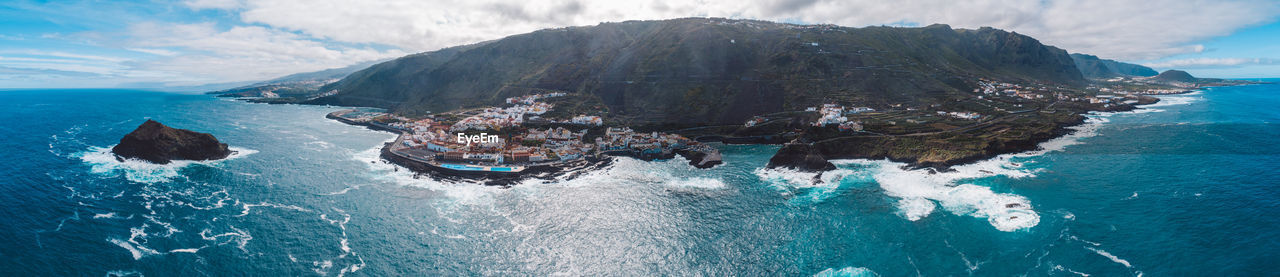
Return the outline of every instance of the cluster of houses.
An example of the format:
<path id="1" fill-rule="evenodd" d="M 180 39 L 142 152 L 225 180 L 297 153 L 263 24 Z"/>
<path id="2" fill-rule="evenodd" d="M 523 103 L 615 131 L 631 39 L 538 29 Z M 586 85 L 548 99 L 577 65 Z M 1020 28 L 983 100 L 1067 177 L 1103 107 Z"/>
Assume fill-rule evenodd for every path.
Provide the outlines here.
<path id="1" fill-rule="evenodd" d="M 949 116 L 955 118 L 969 120 L 975 120 L 981 118 L 981 114 L 977 113 L 969 112 L 953 112 L 937 111 L 937 114 L 941 116 Z"/>
<path id="2" fill-rule="evenodd" d="M 837 125 L 842 130 L 846 130 L 859 131 L 863 129 L 861 123 L 856 121 L 850 121 L 844 114 L 852 114 L 875 111 L 868 107 L 859 107 L 847 108 L 837 104 L 825 104 L 820 107 L 810 107 L 805 110 L 819 112 L 819 119 L 812 123 L 813 126 L 822 126 Z"/>
<path id="3" fill-rule="evenodd" d="M 1145 94 L 1167 94 L 1184 92 L 1183 90 L 1173 89 L 1151 89 L 1137 92 L 1104 87 L 1090 86 L 1089 89 L 1095 89 L 1103 93 L 1117 93 L 1115 94 L 1099 94 L 1095 96 L 1073 95 L 1061 92 L 1053 93 L 1052 96 L 1058 100 L 1064 101 L 1081 102 L 1087 102 L 1093 104 L 1103 104 L 1104 107 L 1109 107 L 1113 104 L 1126 103 L 1136 103 L 1136 100 L 1131 99 L 1132 95 Z M 1045 92 L 1050 90 L 1045 87 L 1033 87 L 987 80 L 988 79 L 980 79 L 978 83 L 980 87 L 974 91 L 986 94 L 1000 94 L 1034 100 L 1048 97 L 1049 95 L 1036 92 Z"/>
<path id="4" fill-rule="evenodd" d="M 544 98 L 564 96 L 567 94 L 560 92 L 551 92 L 553 93 L 537 94 L 507 98 L 505 102 L 514 106 L 505 108 L 494 107 L 486 108 L 478 114 L 465 118 L 453 124 L 453 131 L 474 130 L 496 130 L 508 127 L 518 126 L 526 122 L 526 114 L 529 120 L 544 120 L 539 116 L 553 109 L 555 105 L 537 101 Z M 563 120 L 546 120 L 542 122 L 597 126 L 603 125 L 602 117 L 589 115 L 578 115 L 572 118 Z"/>
<path id="5" fill-rule="evenodd" d="M 348 110 L 341 113 L 340 116 L 345 119 L 357 122 L 373 122 L 381 120 L 402 121 L 410 120 L 404 117 L 384 112 L 382 109 L 368 108 L 356 108 L 358 109 Z"/>
<path id="6" fill-rule="evenodd" d="M 586 134 L 586 130 L 575 132 L 563 128 L 543 129 L 529 129 L 522 133 L 503 138 L 500 137 L 469 143 L 446 131 L 445 125 L 433 128 L 414 128 L 415 132 L 403 134 L 402 139 L 402 147 L 413 149 L 424 149 L 429 151 L 426 158 L 446 162 L 456 162 L 478 164 L 522 164 L 548 162 L 581 158 L 594 152 L 596 146 L 582 141 Z"/>
<path id="7" fill-rule="evenodd" d="M 1130 98 L 1137 96 L 1115 95 L 1096 95 L 1098 96 L 1085 97 L 1089 102 L 1095 104 L 1104 104 L 1104 107 L 1109 107 L 1113 104 L 1133 104 L 1138 102 L 1138 100 Z"/>
<path id="8" fill-rule="evenodd" d="M 1148 89 L 1141 92 L 1134 93 L 1137 94 L 1158 95 L 1186 93 L 1189 90 L 1181 89 Z"/>
<path id="9" fill-rule="evenodd" d="M 1151 95 L 1155 95 L 1176 94 L 1188 92 L 1186 89 L 1157 89 L 1151 88 L 1139 91 L 1117 90 L 1110 88 L 1106 87 L 1102 87 L 1097 89 L 1101 92 L 1122 94 L 1131 95 L 1129 94 Z"/>
<path id="10" fill-rule="evenodd" d="M 479 130 L 496 130 L 508 127 L 518 126 L 524 122 L 525 115 L 540 115 L 550 111 L 553 105 L 542 102 L 533 102 L 530 104 L 517 104 L 508 108 L 492 107 L 486 108 L 477 114 L 464 118 L 453 124 L 452 131 L 461 131 L 470 129 Z M 508 99 L 508 103 L 512 100 Z"/>
<path id="11" fill-rule="evenodd" d="M 629 128 L 611 128 L 606 129 L 604 136 L 595 138 L 595 142 L 601 152 L 611 152 L 615 153 L 622 152 L 626 154 L 645 155 L 662 155 L 669 154 L 673 150 L 685 147 L 694 143 L 690 140 L 680 135 L 656 132 L 642 133 L 638 133 Z"/>
<path id="12" fill-rule="evenodd" d="M 575 132 L 561 127 L 546 129 L 530 129 L 520 134 L 513 135 L 508 138 L 467 144 L 460 142 L 446 132 L 442 125 L 419 132 L 407 133 L 402 138 L 402 148 L 428 150 L 425 158 L 445 162 L 499 165 L 529 165 L 574 160 L 602 153 L 617 154 L 628 154 L 637 156 L 670 154 L 674 150 L 696 144 L 692 141 L 679 135 L 655 132 L 645 133 L 638 133 L 628 128 L 608 128 L 603 136 L 595 138 L 593 143 L 587 143 L 585 138 L 587 131 L 583 130 Z"/>
<path id="13" fill-rule="evenodd" d="M 440 121 L 435 117 L 412 119 L 382 112 L 354 110 L 344 113 L 342 117 L 349 120 L 382 126 L 404 132 L 391 150 L 423 160 L 456 163 L 487 165 L 529 165 L 574 160 L 603 153 L 644 155 L 653 154 L 670 154 L 675 149 L 698 144 L 679 135 L 660 133 L 637 133 L 628 128 L 608 128 L 603 136 L 595 138 L 593 143 L 586 139 L 587 129 L 575 131 L 561 127 L 542 129 L 526 129 L 516 132 L 503 132 L 503 136 L 482 133 L 475 135 L 476 131 L 497 130 L 508 127 L 519 127 L 528 114 L 533 119 L 554 107 L 538 100 L 543 98 L 561 96 L 565 93 L 542 94 L 508 98 L 506 102 L 514 106 L 505 108 L 487 108 L 475 114 L 452 123 Z M 604 124 L 599 116 L 580 115 L 567 120 L 553 122 L 597 126 Z"/>
<path id="14" fill-rule="evenodd" d="M 603 125 L 603 121 L 601 117 L 597 116 L 585 115 L 578 115 L 570 119 L 558 121 L 551 121 L 556 123 L 573 124 L 579 125 L 598 126 Z"/>
<path id="15" fill-rule="evenodd" d="M 984 78 L 978 80 L 978 88 L 976 88 L 974 92 L 979 92 L 990 95 L 1000 93 L 1016 92 L 1017 90 L 1022 88 L 1020 85 L 989 80 Z"/>
<path id="16" fill-rule="evenodd" d="M 415 120 L 410 119 L 397 116 L 394 116 L 398 118 L 396 121 L 386 124 L 389 127 L 399 130 L 413 133 L 429 131 L 431 125 L 438 125 L 433 119 L 427 118 Z"/>
<path id="17" fill-rule="evenodd" d="M 538 94 L 524 95 L 526 96 L 511 97 L 506 99 L 506 104 L 517 104 L 532 105 L 537 102 L 537 100 L 544 98 L 565 96 L 566 94 L 562 92 L 551 92 L 553 93 Z"/>
<path id="18" fill-rule="evenodd" d="M 1046 94 L 1036 92 L 1048 91 L 1048 87 L 1040 87 L 1024 86 L 1017 84 L 1007 83 L 983 79 L 979 79 L 978 86 L 973 92 L 980 92 L 987 95 L 1000 95 L 1023 98 L 1029 100 L 1044 99 Z"/>

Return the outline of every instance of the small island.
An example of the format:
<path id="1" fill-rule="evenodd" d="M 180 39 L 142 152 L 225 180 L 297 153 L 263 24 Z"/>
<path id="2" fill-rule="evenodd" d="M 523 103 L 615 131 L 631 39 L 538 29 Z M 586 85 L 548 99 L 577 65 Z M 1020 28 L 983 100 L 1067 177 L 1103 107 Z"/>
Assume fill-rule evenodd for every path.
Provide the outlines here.
<path id="1" fill-rule="evenodd" d="M 148 119 L 132 132 L 123 137 L 117 145 L 112 148 L 112 152 L 117 156 L 117 160 L 132 159 L 138 159 L 158 164 L 167 164 L 175 160 L 216 160 L 225 158 L 231 155 L 234 151 L 229 150 L 228 145 L 220 142 L 211 134 L 181 129 L 172 128 L 153 120 Z"/>

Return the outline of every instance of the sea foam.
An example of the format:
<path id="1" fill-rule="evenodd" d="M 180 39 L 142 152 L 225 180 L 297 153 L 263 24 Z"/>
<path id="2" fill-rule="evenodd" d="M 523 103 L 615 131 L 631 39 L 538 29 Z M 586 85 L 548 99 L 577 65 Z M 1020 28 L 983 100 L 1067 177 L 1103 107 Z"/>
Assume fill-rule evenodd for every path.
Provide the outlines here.
<path id="1" fill-rule="evenodd" d="M 367 164 L 373 179 L 403 186 L 422 188 L 441 193 L 453 204 L 470 205 L 492 205 L 495 195 L 512 193 L 535 194 L 541 189 L 548 187 L 565 187 L 569 188 L 605 185 L 656 185 L 686 190 L 717 190 L 727 187 L 724 181 L 717 178 L 702 176 L 703 171 L 687 166 L 688 161 L 679 157 L 663 161 L 644 161 L 630 158 L 614 157 L 609 166 L 595 169 L 577 169 L 585 171 L 575 174 L 567 174 L 549 179 L 535 178 L 526 178 L 512 185 L 512 189 L 477 184 L 473 181 L 455 180 L 445 180 L 417 176 L 412 170 L 387 162 L 380 157 L 381 145 L 366 150 L 353 153 L 352 159 Z"/>
<path id="2" fill-rule="evenodd" d="M 1200 91 L 1190 93 L 1177 95 L 1155 96 L 1161 100 L 1156 103 L 1145 105 L 1140 105 L 1140 107 L 1145 108 L 1162 107 L 1171 106 L 1188 105 L 1203 99 Z"/>
<path id="3" fill-rule="evenodd" d="M 880 276 L 869 269 L 861 267 L 845 267 L 840 269 L 829 268 L 822 271 L 812 276 L 816 277 L 865 277 Z"/>
<path id="4" fill-rule="evenodd" d="M 229 148 L 234 152 L 225 159 L 206 161 L 175 160 L 167 164 L 157 164 L 138 159 L 131 159 L 117 160 L 117 156 L 110 150 L 113 146 L 103 147 L 91 146 L 88 150 L 72 155 L 92 167 L 90 171 L 95 174 L 107 176 L 117 176 L 122 173 L 130 181 L 149 184 L 167 182 L 180 175 L 179 171 L 184 168 L 193 164 L 199 164 L 209 166 L 215 166 L 223 161 L 239 158 L 259 152 L 256 150 L 233 147 Z"/>
<path id="5" fill-rule="evenodd" d="M 878 168 L 874 178 L 889 195 L 900 199 L 897 205 L 902 216 L 909 220 L 918 220 L 928 216 L 936 208 L 934 202 L 953 213 L 987 219 L 992 226 L 1002 231 L 1012 231 L 1030 228 L 1039 224 L 1040 217 L 1026 197 L 1010 193 L 997 193 L 986 187 L 965 183 L 969 180 L 998 176 L 1013 178 L 1035 177 L 1040 170 L 1025 168 L 1026 158 L 1043 155 L 1050 152 L 1061 151 L 1072 145 L 1082 143 L 1082 139 L 1097 136 L 1101 127 L 1114 115 L 1164 111 L 1150 107 L 1185 105 L 1197 102 L 1201 98 L 1192 94 L 1176 96 L 1161 96 L 1161 101 L 1156 104 L 1145 105 L 1140 109 L 1128 112 L 1089 112 L 1083 124 L 1070 127 L 1072 133 L 1041 143 L 1037 150 L 1002 155 L 974 163 L 952 167 L 953 171 L 933 173 L 925 170 L 905 170 L 905 164 L 887 161 L 849 160 L 832 162 L 840 166 L 851 164 L 870 165 Z"/>
<path id="6" fill-rule="evenodd" d="M 1000 155 L 989 159 L 968 164 L 954 166 L 948 172 L 933 172 L 923 169 L 906 169 L 906 164 L 884 160 L 877 161 L 865 160 L 837 160 L 832 162 L 842 168 L 855 165 L 872 169 L 875 180 L 888 195 L 900 199 L 897 204 L 900 215 L 909 220 L 915 221 L 927 217 L 939 206 L 952 213 L 987 219 L 992 226 L 1001 231 L 1014 231 L 1030 228 L 1038 225 L 1040 217 L 1026 197 L 1010 193 L 997 193 L 990 188 L 969 183 L 969 180 L 999 176 L 1017 179 L 1035 177 L 1040 169 L 1026 168 L 1027 158 L 1065 149 L 1069 146 L 1081 143 L 1082 139 L 1098 135 L 1098 130 L 1114 113 L 1090 113 L 1083 124 L 1070 127 L 1072 133 L 1041 143 L 1038 150 Z"/>
<path id="7" fill-rule="evenodd" d="M 866 171 L 841 168 L 824 172 L 806 172 L 784 168 L 758 168 L 752 172 L 761 180 L 784 195 L 795 196 L 791 200 L 790 204 L 818 203 L 836 195 L 841 186 L 851 183 L 864 182 L 870 182 Z"/>
<path id="8" fill-rule="evenodd" d="M 1033 210 L 1029 200 L 1024 197 L 1009 193 L 996 193 L 987 187 L 962 183 L 963 180 L 1001 175 L 1030 176 L 1028 173 L 986 162 L 956 168 L 951 172 L 932 173 L 922 169 L 904 169 L 904 164 L 885 160 L 881 161 L 851 160 L 840 163 L 860 163 L 873 168 L 875 180 L 888 195 L 900 199 L 897 205 L 903 218 L 914 221 L 925 218 L 939 206 L 952 213 L 987 219 L 990 224 L 1000 231 L 1012 231 L 1034 227 L 1039 223 L 1039 215 Z"/>

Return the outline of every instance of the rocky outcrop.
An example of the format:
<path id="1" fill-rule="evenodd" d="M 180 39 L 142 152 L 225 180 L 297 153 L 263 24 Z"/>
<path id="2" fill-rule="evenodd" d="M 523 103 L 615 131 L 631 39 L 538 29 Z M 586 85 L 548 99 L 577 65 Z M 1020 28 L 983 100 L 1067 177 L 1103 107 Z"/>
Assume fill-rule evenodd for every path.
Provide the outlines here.
<path id="1" fill-rule="evenodd" d="M 706 152 L 690 150 L 677 150 L 676 153 L 689 160 L 689 164 L 697 168 L 703 169 L 710 168 L 723 163 L 721 154 L 717 151 L 708 151 Z"/>
<path id="2" fill-rule="evenodd" d="M 802 171 L 825 171 L 837 168 L 823 156 L 813 144 L 795 142 L 785 144 L 769 161 L 767 167 L 772 168 L 782 167 L 794 169 Z"/>
<path id="3" fill-rule="evenodd" d="M 112 148 L 112 152 L 117 155 L 118 159 L 131 158 L 140 159 L 159 164 L 167 164 L 174 160 L 213 160 L 227 158 L 232 152 L 225 143 L 221 143 L 211 134 L 172 128 L 153 120 L 147 120 L 136 129 L 121 139 L 119 144 Z"/>

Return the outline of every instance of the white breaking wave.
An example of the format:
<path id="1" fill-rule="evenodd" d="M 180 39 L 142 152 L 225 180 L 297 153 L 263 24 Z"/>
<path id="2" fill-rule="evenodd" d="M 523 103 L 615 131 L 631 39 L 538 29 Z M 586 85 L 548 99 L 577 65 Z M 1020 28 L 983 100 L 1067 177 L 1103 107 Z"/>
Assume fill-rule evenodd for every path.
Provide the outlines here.
<path id="1" fill-rule="evenodd" d="M 1085 273 L 1073 270 L 1065 267 L 1061 265 L 1055 265 L 1052 269 L 1059 271 L 1067 272 L 1078 275 L 1078 276 L 1087 277 L 1092 275 Z"/>
<path id="2" fill-rule="evenodd" d="M 441 193 L 455 204 L 472 205 L 492 205 L 495 195 L 506 193 L 535 193 L 539 188 L 551 186 L 560 187 L 573 187 L 594 186 L 606 184 L 648 184 L 695 190 L 711 190 L 722 189 L 727 186 L 724 181 L 716 178 L 697 176 L 700 172 L 688 165 L 688 161 L 679 157 L 664 161 L 645 161 L 629 158 L 614 158 L 611 165 L 603 169 L 590 169 L 575 176 L 563 176 L 550 180 L 530 178 L 519 181 L 509 189 L 496 186 L 489 186 L 463 181 L 442 180 L 425 177 L 416 179 L 414 171 L 387 162 L 381 159 L 380 155 L 381 145 L 352 154 L 352 158 L 365 164 L 369 167 L 373 179 L 398 185 L 422 188 Z"/>
<path id="3" fill-rule="evenodd" d="M 136 245 L 130 242 L 125 241 L 118 239 L 113 238 L 108 240 L 108 241 L 121 247 L 125 249 L 131 253 L 132 257 L 136 260 L 138 260 L 147 255 L 159 254 L 159 252 L 145 247 L 140 245 Z"/>
<path id="4" fill-rule="evenodd" d="M 170 253 L 197 253 L 201 248 L 186 248 L 182 249 L 174 249 L 169 252 Z"/>
<path id="5" fill-rule="evenodd" d="M 353 189 L 358 189 L 362 186 L 359 185 L 355 185 L 357 186 L 349 186 L 339 191 L 322 194 L 323 195 L 331 196 L 347 194 L 349 192 Z"/>
<path id="6" fill-rule="evenodd" d="M 1200 95 L 1200 92 L 1195 92 L 1191 93 L 1178 95 L 1156 96 L 1160 100 L 1157 103 L 1139 106 L 1143 108 L 1162 107 L 1169 106 L 1188 105 L 1203 99 Z"/>
<path id="7" fill-rule="evenodd" d="M 813 275 L 815 277 L 863 277 L 880 276 L 869 269 L 861 267 L 845 267 L 837 270 L 832 268 L 829 268 L 818 273 Z"/>
<path id="8" fill-rule="evenodd" d="M 111 270 L 113 271 L 108 271 L 105 276 L 112 277 L 137 276 L 144 276 L 141 272 L 133 271 L 115 270 Z"/>
<path id="9" fill-rule="evenodd" d="M 1118 264 L 1120 264 L 1128 268 L 1132 268 L 1132 265 L 1126 260 L 1118 257 L 1104 250 L 1086 246 L 1085 248 L 1090 250 L 1101 256 L 1105 257 Z"/>
<path id="10" fill-rule="evenodd" d="M 416 178 L 411 170 L 389 163 L 381 159 L 380 154 L 382 143 L 377 146 L 360 152 L 353 153 L 352 159 L 365 163 L 369 167 L 373 179 L 403 186 L 418 187 L 440 192 L 461 203 L 472 204 L 491 203 L 493 193 L 499 192 L 501 188 L 480 185 L 472 183 L 464 183 L 439 180 L 428 178 Z M 393 141 L 394 137 L 388 141 Z"/>
<path id="11" fill-rule="evenodd" d="M 758 168 L 752 172 L 760 179 L 785 195 L 794 195 L 793 204 L 797 201 L 807 201 L 811 203 L 817 203 L 836 195 L 838 189 L 848 181 L 868 178 L 867 172 L 841 168 L 820 173 L 814 172 L 806 172 L 784 168 Z"/>
<path id="12" fill-rule="evenodd" d="M 665 184 L 673 186 L 706 189 L 716 189 L 723 188 L 727 185 L 720 180 L 712 178 L 703 178 L 699 177 L 697 178 L 691 178 L 687 179 L 675 180 L 671 182 L 663 183 Z"/>
<path id="13" fill-rule="evenodd" d="M 936 204 L 928 199 L 921 197 L 911 197 L 907 198 L 904 198 L 898 201 L 897 205 L 901 214 L 907 219 L 911 221 L 915 221 L 923 218 L 931 214 L 936 208 Z"/>
<path id="14" fill-rule="evenodd" d="M 914 221 L 927 217 L 940 205 L 946 210 L 953 213 L 987 219 L 992 226 L 1002 231 L 1014 231 L 1038 226 L 1040 215 L 1032 209 L 1030 201 L 1022 196 L 1009 193 L 997 193 L 986 187 L 962 182 L 968 180 L 998 176 L 1013 178 L 1033 178 L 1041 170 L 1025 168 L 1024 162 L 1015 162 L 1014 159 L 1023 159 L 1063 150 L 1069 146 L 1081 143 L 1081 139 L 1096 136 L 1100 127 L 1115 113 L 1089 113 L 1084 124 L 1071 127 L 1073 133 L 1041 143 L 1038 150 L 1001 155 L 985 160 L 969 164 L 953 166 L 952 171 L 932 173 L 925 169 L 908 170 L 903 167 L 907 164 L 888 161 L 852 160 L 831 161 L 838 166 L 859 165 L 873 168 L 875 180 L 889 195 L 900 199 L 897 205 L 900 213 L 904 218 Z"/>
<path id="15" fill-rule="evenodd" d="M 997 229 L 1003 231 L 1012 231 L 1029 228 L 1037 225 L 1040 219 L 1038 214 L 1033 210 L 1029 200 L 1019 195 L 993 192 L 990 188 L 971 184 L 957 184 L 962 180 L 1000 175 L 1015 177 L 1020 176 L 1031 176 L 1031 174 L 1004 166 L 992 165 L 999 160 L 986 161 L 964 166 L 957 166 L 953 172 L 930 173 L 922 169 L 910 170 L 902 168 L 905 164 L 885 160 L 881 161 L 851 160 L 840 163 L 861 163 L 875 169 L 874 178 L 889 196 L 899 198 L 898 207 L 904 218 L 914 221 L 929 216 L 938 205 L 951 213 L 989 219 L 989 223 Z"/>
<path id="16" fill-rule="evenodd" d="M 902 216 L 909 220 L 918 220 L 928 216 L 940 205 L 952 213 L 988 219 L 989 223 L 1001 231 L 1014 231 L 1037 226 L 1040 220 L 1039 214 L 1033 210 L 1029 200 L 1022 196 L 1009 193 L 997 193 L 986 187 L 962 183 L 967 180 L 997 176 L 1006 176 L 1012 178 L 1022 178 L 1035 177 L 1039 169 L 1025 169 L 1023 163 L 1013 162 L 1014 158 L 1025 158 L 1043 155 L 1050 152 L 1061 151 L 1072 145 L 1082 143 L 1082 139 L 1097 136 L 1102 125 L 1110 121 L 1109 117 L 1117 114 L 1159 112 L 1163 110 L 1149 108 L 1161 106 L 1185 105 L 1198 101 L 1201 97 L 1185 96 L 1162 96 L 1160 103 L 1144 106 L 1136 112 L 1089 112 L 1083 125 L 1071 126 L 1073 133 L 1041 143 L 1038 150 L 1002 155 L 975 163 L 951 167 L 955 171 L 934 173 L 924 170 L 911 170 L 903 169 L 906 164 L 887 161 L 849 160 L 832 162 L 838 165 L 858 164 L 877 167 L 875 179 L 889 195 L 900 199 L 897 205 Z"/>
<path id="17" fill-rule="evenodd" d="M 224 159 L 209 161 L 198 161 L 178 160 L 165 164 L 156 164 L 138 159 L 131 159 L 117 160 L 117 156 L 110 151 L 113 146 L 101 147 L 92 146 L 86 151 L 74 154 L 73 156 L 92 166 L 90 171 L 95 174 L 111 176 L 116 176 L 121 173 L 130 181 L 147 184 L 166 182 L 180 175 L 179 170 L 193 164 L 200 164 L 208 166 L 214 166 L 224 161 L 238 158 L 257 153 L 258 150 L 230 147 L 230 150 L 234 151 L 231 155 Z"/>

